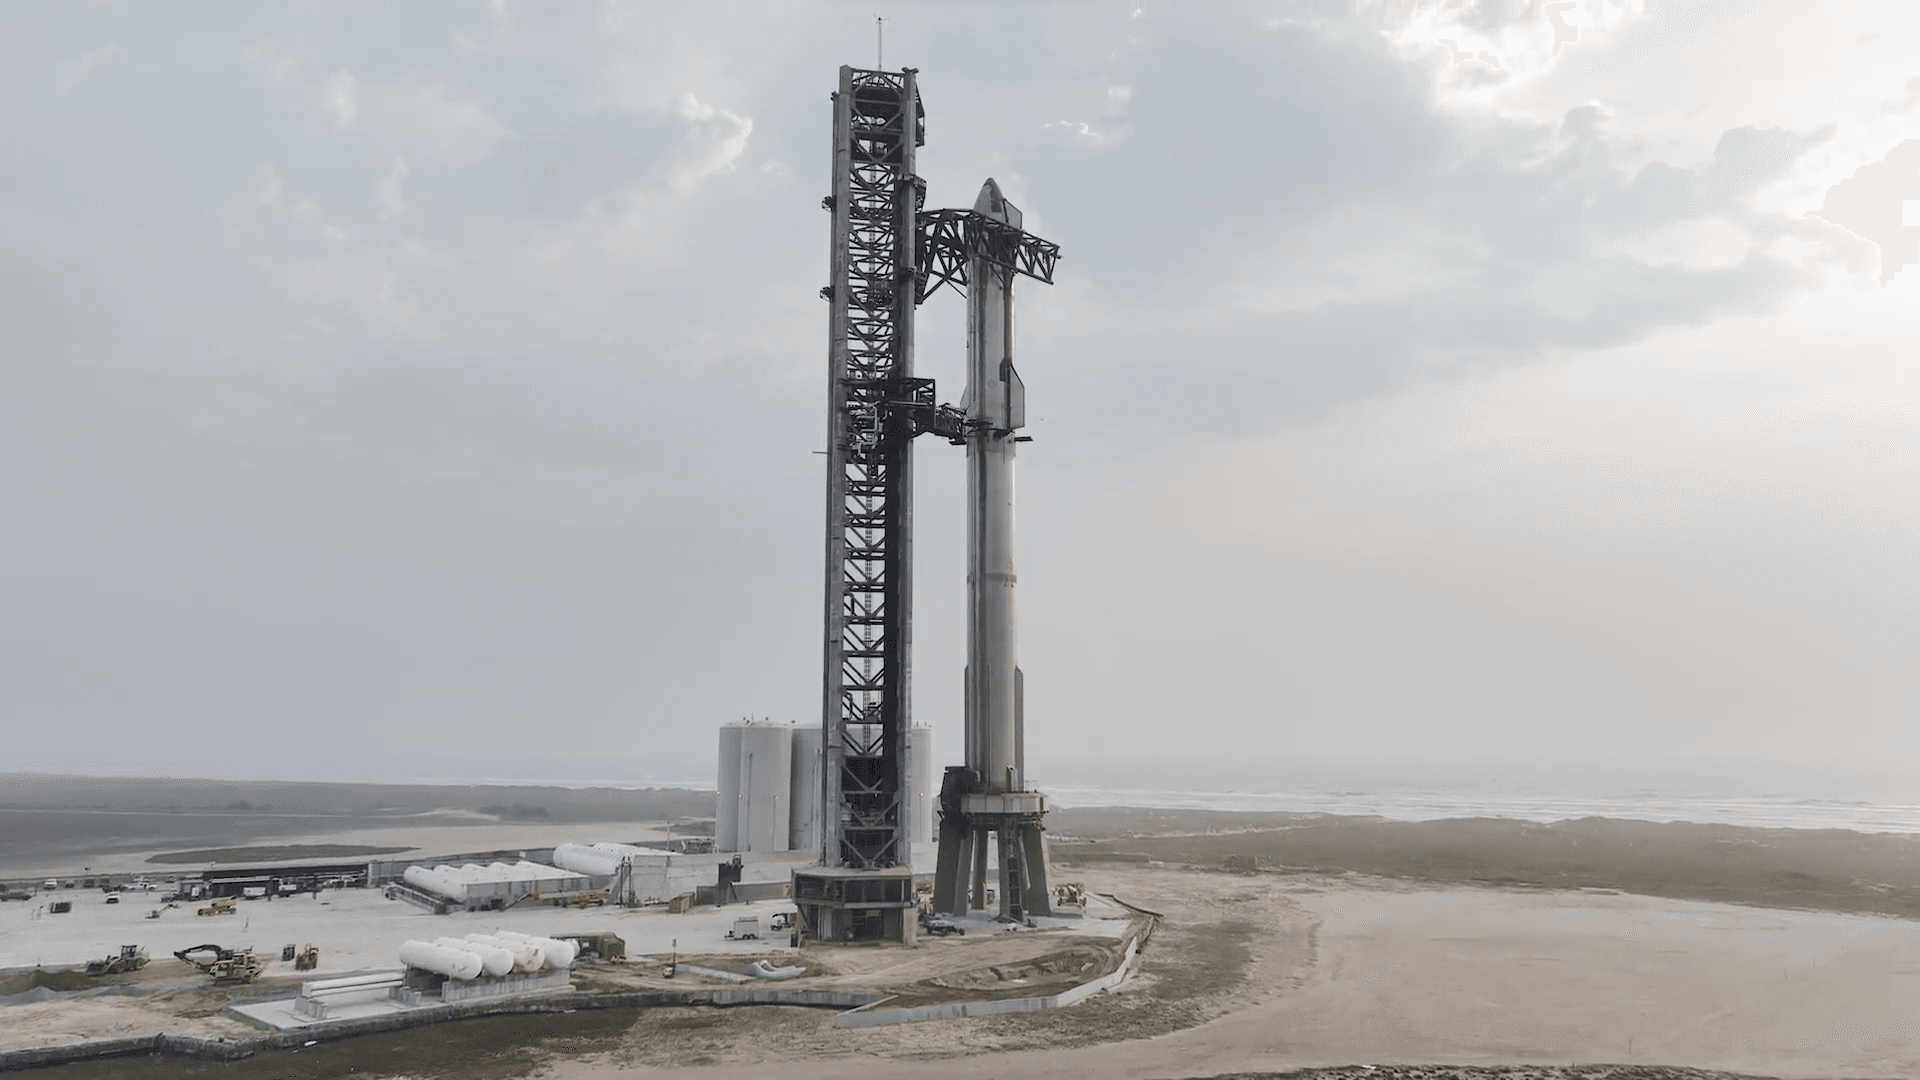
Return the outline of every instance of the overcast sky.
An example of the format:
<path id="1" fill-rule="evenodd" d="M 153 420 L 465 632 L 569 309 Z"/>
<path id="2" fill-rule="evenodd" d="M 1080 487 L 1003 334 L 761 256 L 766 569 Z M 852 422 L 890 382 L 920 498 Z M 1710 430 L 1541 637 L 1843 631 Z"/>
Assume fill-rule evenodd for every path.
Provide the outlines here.
<path id="1" fill-rule="evenodd" d="M 1086 783 L 1152 763 L 1226 761 L 1250 778 L 1298 762 L 1431 759 L 1434 768 L 1920 768 L 1920 4 L 1605 0 L 1022 4 L 0 3 L 0 685 L 5 769 L 353 779 L 485 778 L 711 782 L 715 728 L 747 715 L 818 724 L 825 313 L 830 94 L 839 64 L 873 65 L 875 12 L 886 15 L 885 65 L 920 69 L 930 206 L 966 206 L 989 175 L 1065 253 L 1056 285 L 1022 284 L 1019 354 L 1035 441 L 1021 451 L 1022 642 L 1033 780 Z M 920 446 L 915 711 L 956 759 L 964 642 L 960 451 L 932 440 Z M 959 301 L 948 294 L 922 309 L 920 363 L 950 401 L 961 392 Z"/>

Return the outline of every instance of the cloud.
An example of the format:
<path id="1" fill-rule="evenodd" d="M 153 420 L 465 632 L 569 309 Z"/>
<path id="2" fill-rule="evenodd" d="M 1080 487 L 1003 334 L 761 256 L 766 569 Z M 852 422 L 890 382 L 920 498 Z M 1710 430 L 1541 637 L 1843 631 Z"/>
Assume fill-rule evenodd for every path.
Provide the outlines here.
<path id="1" fill-rule="evenodd" d="M 321 77 L 309 78 L 310 64 L 267 43 L 254 43 L 241 51 L 246 62 L 274 85 L 295 86 L 305 82 L 305 95 L 315 111 L 340 132 L 377 136 L 419 156 L 469 162 L 485 159 L 510 132 L 482 103 L 459 95 L 442 82 L 410 78 L 386 79 L 362 77 L 349 67 L 340 67 Z"/>
<path id="2" fill-rule="evenodd" d="M 379 183 L 377 194 L 377 200 L 380 210 L 380 217 L 383 221 L 397 218 L 404 214 L 406 209 L 403 191 L 403 184 L 410 171 L 404 157 L 396 156 L 389 170 Z"/>
<path id="3" fill-rule="evenodd" d="M 673 112 L 687 124 L 687 131 L 673 151 L 666 171 L 669 185 L 678 189 L 688 188 L 713 175 L 731 171 L 746 150 L 753 128 L 752 120 L 711 104 L 700 102 L 691 92 L 683 94 L 675 103 Z"/>
<path id="4" fill-rule="evenodd" d="M 110 43 L 89 51 L 60 69 L 56 77 L 56 84 L 62 94 L 71 94 L 96 76 L 99 71 L 125 55 L 125 51 L 118 43 Z"/>
<path id="5" fill-rule="evenodd" d="M 1785 175 L 1829 134 L 1743 127 L 1723 132 L 1711 160 L 1690 166 L 1619 163 L 1607 110 L 1583 104 L 1544 124 L 1524 119 L 1464 119 L 1437 107 L 1422 73 L 1352 28 L 1297 26 L 1187 41 L 1206 24 L 1173 27 L 1112 74 L 1136 91 L 1128 106 L 1129 138 L 1093 159 L 1037 146 L 1022 166 L 1045 173 L 1047 235 L 1065 248 L 1062 272 L 1091 286 L 1071 299 L 1027 293 L 1040 312 L 1025 323 L 1056 328 L 1055 355 L 1098 357 L 1097 370 L 1071 370 L 1071 391 L 1098 403 L 1071 437 L 1112 446 L 1269 430 L 1457 365 L 1520 363 L 1558 350 L 1612 347 L 1660 330 L 1778 305 L 1855 257 L 1832 233 L 1793 214 L 1758 209 L 1755 196 Z M 1203 89 L 1177 72 L 1198 61 L 1215 73 Z M 1180 356 L 1180 379 L 1163 378 L 1167 356 Z"/>
<path id="6" fill-rule="evenodd" d="M 1905 267 L 1920 262 L 1920 229 L 1907 217 L 1909 206 L 1920 197 L 1920 140 L 1909 139 L 1899 144 L 1877 161 L 1867 164 L 1828 191 L 1817 215 L 1871 242 L 1879 249 L 1882 284 L 1889 282 Z"/>
<path id="7" fill-rule="evenodd" d="M 500 153 L 517 205 L 540 218 L 570 218 L 584 211 L 605 211 L 620 200 L 648 190 L 682 194 L 691 192 L 707 180 L 734 172 L 745 155 L 753 128 L 752 120 L 698 99 L 687 92 L 668 107 L 632 111 L 604 109 L 565 127 L 534 131 L 507 141 Z"/>
<path id="8" fill-rule="evenodd" d="M 964 205 L 994 175 L 1065 256 L 1057 285 L 1018 287 L 1034 442 L 1022 459 L 1023 578 L 1034 702 L 1058 751 L 1115 716 L 1145 724 L 1167 657 L 1207 676 L 1197 700 L 1160 699 L 1173 714 L 1220 717 L 1227 748 L 1343 730 L 1433 747 L 1437 710 L 1470 753 L 1570 723 L 1569 685 L 1625 713 L 1667 689 L 1698 716 L 1718 697 L 1757 709 L 1856 675 L 1831 698 L 1861 712 L 1899 701 L 1903 684 L 1845 663 L 1905 639 L 1874 622 L 1904 604 L 1909 412 L 1899 368 L 1838 374 L 1861 355 L 1902 356 L 1900 340 L 1815 335 L 1757 362 L 1811 297 L 1851 296 L 1870 245 L 1807 210 L 1910 134 L 1885 107 L 1913 75 L 1906 15 L 1875 10 L 1884 37 L 1860 43 L 1860 13 L 1759 1 L 1733 19 L 1708 6 L 1302 2 L 1252 6 L 917 5 L 889 24 L 888 55 L 921 70 L 930 205 Z M 25 676 L 2 689 L 51 760 L 70 731 L 114 732 L 163 761 L 178 717 L 238 747 L 268 719 L 384 743 L 383 762 L 455 762 L 428 736 L 454 715 L 480 740 L 559 716 L 585 739 L 643 740 L 658 761 L 710 761 L 709 723 L 748 711 L 805 720 L 817 708 L 819 458 L 828 106 L 836 65 L 870 55 L 869 23 L 765 7 L 330 8 L 318 19 L 272 11 L 184 36 L 164 10 L 128 4 L 113 27 L 129 50 L 67 98 L 53 93 L 59 68 L 99 45 L 96 23 L 60 9 L 0 45 L 0 221 L 12 395 L 0 402 L 0 520 L 15 548 L 0 641 Z M 917 708 L 953 747 L 963 621 L 960 461 L 931 446 L 919 454 Z M 917 365 L 953 399 L 965 325 L 946 297 L 921 308 Z M 1718 610 L 1813 650 L 1808 677 L 1758 643 Z M 1826 308 L 1806 326 L 1899 321 L 1894 306 Z M 1916 307 L 1906 273 L 1872 295 Z M 285 768 L 272 739 L 244 770 Z M 1725 726 L 1676 720 L 1702 745 Z M 1794 63 L 1769 61 L 1766 41 L 1793 43 Z"/>
<path id="9" fill-rule="evenodd" d="M 1644 13 L 1644 0 L 1563 0 L 1553 3 L 1470 0 L 1363 0 L 1359 8 L 1401 59 L 1428 61 L 1439 100 L 1449 108 L 1486 108 L 1490 103 L 1483 91 L 1537 79 L 1549 72 L 1563 51 L 1571 46 L 1595 51 Z"/>
<path id="10" fill-rule="evenodd" d="M 1667 332 L 1628 346 L 1414 388 L 1277 434 L 1182 450 L 1146 465 L 1135 488 L 1093 489 L 1072 473 L 1023 483 L 1023 530 L 1045 530 L 1045 549 L 1023 559 L 1022 575 L 1056 591 L 1025 633 L 1031 709 L 1097 715 L 1110 738 L 1150 740 L 1171 713 L 1207 720 L 1215 752 L 1283 759 L 1368 756 L 1389 745 L 1408 755 L 1620 760 L 1642 755 L 1704 763 L 1722 755 L 1800 753 L 1835 763 L 1920 752 L 1907 721 L 1920 687 L 1897 643 L 1920 586 L 1904 554 L 1920 527 L 1920 451 L 1908 434 L 1920 408 L 1912 351 L 1916 289 L 1898 295 L 1821 297 L 1784 312 Z M 1042 735 L 1063 752 L 1070 738 Z"/>

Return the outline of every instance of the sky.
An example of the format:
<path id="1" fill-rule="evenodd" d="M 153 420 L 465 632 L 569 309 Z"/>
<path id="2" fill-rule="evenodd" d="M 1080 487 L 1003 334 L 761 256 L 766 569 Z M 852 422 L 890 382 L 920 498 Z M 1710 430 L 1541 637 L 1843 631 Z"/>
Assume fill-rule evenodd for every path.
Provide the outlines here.
<path id="1" fill-rule="evenodd" d="M 872 66 L 882 15 L 885 66 L 918 68 L 928 127 L 919 160 L 933 206 L 966 206 L 990 176 L 1064 254 L 1055 284 L 1021 283 L 1018 352 L 1034 439 L 1020 456 L 1021 635 L 1032 781 L 1260 785 L 1303 766 L 1457 775 L 1570 771 L 1920 776 L 1920 133 L 1920 6 L 1876 3 L 1417 0 L 1179 3 L 140 3 L 0 3 L 0 714 L 0 770 L 359 780 L 499 779 L 711 784 L 716 728 L 747 716 L 818 724 L 822 493 L 830 103 L 839 65 Z M 964 631 L 961 452 L 930 439 L 917 449 L 915 714 L 957 760 Z M 957 297 L 921 309 L 918 364 L 957 400 L 964 343 Z"/>

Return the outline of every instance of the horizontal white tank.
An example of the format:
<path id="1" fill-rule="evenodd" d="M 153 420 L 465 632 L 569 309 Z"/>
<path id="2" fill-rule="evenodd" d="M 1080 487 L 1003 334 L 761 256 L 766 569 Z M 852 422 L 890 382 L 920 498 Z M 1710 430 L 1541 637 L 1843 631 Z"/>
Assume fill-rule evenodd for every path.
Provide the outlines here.
<path id="1" fill-rule="evenodd" d="M 821 803 L 823 796 L 823 732 L 820 726 L 800 726 L 792 729 L 791 763 L 789 793 L 789 849 L 803 851 L 816 851 L 821 843 Z"/>
<path id="2" fill-rule="evenodd" d="M 495 935 L 473 934 L 467 936 L 467 940 L 507 951 L 510 958 L 510 969 L 515 972 L 525 973 L 540 970 L 545 964 L 545 955 L 538 947 L 528 942 L 503 938 Z"/>
<path id="3" fill-rule="evenodd" d="M 612 876 L 618 872 L 620 856 L 594 848 L 571 843 L 563 843 L 554 848 L 553 861 L 559 868 L 593 876 Z"/>
<path id="4" fill-rule="evenodd" d="M 403 873 L 403 881 L 417 889 L 462 903 L 466 900 L 465 881 L 456 879 L 442 868 L 429 868 L 409 865 Z"/>
<path id="5" fill-rule="evenodd" d="M 479 943 L 470 938 L 462 939 L 443 937 L 435 940 L 432 944 L 460 951 L 471 952 L 480 959 L 483 974 L 494 977 L 500 977 L 511 973 L 514 967 L 514 954 L 501 946 Z"/>
<path id="6" fill-rule="evenodd" d="M 451 978 L 464 981 L 476 978 L 484 968 L 479 956 L 472 952 L 417 940 L 408 940 L 399 947 L 399 960 L 409 967 L 445 975 Z"/>
<path id="7" fill-rule="evenodd" d="M 411 886 L 464 904 L 477 895 L 472 891 L 474 886 L 528 883 L 547 892 L 570 891 L 587 887 L 587 877 L 584 873 L 521 860 L 511 864 L 499 862 L 486 866 L 470 863 L 458 867 L 443 865 L 430 868 L 411 866 L 402 873 L 402 879 Z M 479 896 L 492 895 L 483 891 Z"/>
<path id="8" fill-rule="evenodd" d="M 551 969 L 569 969 L 577 955 L 577 948 L 571 941 L 527 935 L 512 931 L 495 931 L 494 936 L 508 942 L 519 941 L 537 947 L 544 955 L 544 966 Z"/>
<path id="9" fill-rule="evenodd" d="M 632 845 L 610 842 L 597 842 L 592 845 L 592 849 L 619 858 L 659 858 L 669 853 L 659 849 L 644 848 Z"/>

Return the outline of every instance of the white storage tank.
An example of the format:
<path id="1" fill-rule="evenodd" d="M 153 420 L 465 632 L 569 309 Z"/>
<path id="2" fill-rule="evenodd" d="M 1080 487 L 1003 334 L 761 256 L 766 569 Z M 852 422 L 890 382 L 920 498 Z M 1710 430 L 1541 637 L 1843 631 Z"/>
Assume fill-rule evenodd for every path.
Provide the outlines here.
<path id="1" fill-rule="evenodd" d="M 617 874 L 620 860 L 620 855 L 572 843 L 562 843 L 554 848 L 553 863 L 561 869 L 591 876 L 608 877 Z"/>
<path id="2" fill-rule="evenodd" d="M 739 727 L 741 743 L 739 767 L 736 852 L 783 852 L 789 847 L 792 728 L 784 725 L 748 724 Z"/>
<path id="3" fill-rule="evenodd" d="M 714 839 L 714 851 L 738 851 L 742 742 L 746 724 L 729 724 L 720 728 L 718 750 L 718 790 Z"/>
<path id="4" fill-rule="evenodd" d="M 911 856 L 917 864 L 931 865 L 933 857 L 939 793 L 936 777 L 942 772 L 935 769 L 932 729 L 924 724 L 911 727 L 908 742 L 908 766 L 909 788 L 906 802 L 910 828 Z"/>
<path id="5" fill-rule="evenodd" d="M 823 774 L 823 729 L 817 725 L 792 728 L 791 766 L 789 796 L 790 809 L 789 850 L 815 851 L 821 843 L 820 827 Z"/>

